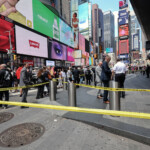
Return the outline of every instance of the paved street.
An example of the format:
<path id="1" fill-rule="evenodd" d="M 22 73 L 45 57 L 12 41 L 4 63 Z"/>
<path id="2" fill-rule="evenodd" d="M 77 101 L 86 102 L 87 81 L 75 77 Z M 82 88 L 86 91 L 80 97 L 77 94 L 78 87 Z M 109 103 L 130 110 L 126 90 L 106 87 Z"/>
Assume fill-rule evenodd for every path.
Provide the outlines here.
<path id="1" fill-rule="evenodd" d="M 0 133 L 7 129 L 15 125 L 26 123 L 40 123 L 45 127 L 45 131 L 44 135 L 34 142 L 30 144 L 21 147 L 15 148 L 6 148 L 0 147 L 0 150 L 12 149 L 25 150 L 85 150 L 142 150 L 149 150 L 150 147 L 139 142 L 140 136 L 145 140 L 149 141 L 150 135 L 150 121 L 142 119 L 136 119 L 120 117 L 114 117 L 102 115 L 97 115 L 77 113 L 61 111 L 51 110 L 38 109 L 34 108 L 22 109 L 12 106 L 6 110 L 0 109 L 0 112 L 10 112 L 14 114 L 14 118 L 13 118 L 7 122 L 0 124 Z M 126 92 L 126 99 L 121 99 L 122 106 L 122 110 L 130 111 L 145 112 L 150 113 L 150 109 L 149 93 L 137 92 Z M 95 95 L 97 91 L 92 89 L 80 87 L 77 91 L 77 103 L 78 107 L 109 109 L 108 105 L 102 103 L 102 101 L 97 99 Z M 30 90 L 28 98 L 28 102 L 34 103 L 47 104 L 64 105 L 68 105 L 67 91 L 58 90 L 57 98 L 57 102 L 50 102 L 48 97 L 38 100 L 35 99 L 36 95 L 36 90 Z M 138 74 L 137 75 L 128 75 L 126 82 L 126 88 L 150 88 L 150 80 Z M 20 97 L 16 94 L 12 94 L 9 100 L 16 101 L 20 101 Z M 137 139 L 135 139 L 135 135 L 137 135 Z M 131 137 L 129 139 L 129 132 Z M 129 131 L 128 135 L 126 130 Z M 132 135 L 130 131 L 134 134 Z M 113 131 L 116 130 L 116 133 Z M 122 132 L 119 134 L 118 132 Z"/>

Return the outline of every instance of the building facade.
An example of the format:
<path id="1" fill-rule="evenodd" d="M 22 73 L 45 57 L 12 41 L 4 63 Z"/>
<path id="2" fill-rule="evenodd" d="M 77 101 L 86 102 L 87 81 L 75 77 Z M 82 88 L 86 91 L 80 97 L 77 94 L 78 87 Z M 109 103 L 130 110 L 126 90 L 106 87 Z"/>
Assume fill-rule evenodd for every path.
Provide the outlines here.
<path id="1" fill-rule="evenodd" d="M 114 46 L 115 37 L 113 36 L 115 35 L 114 28 L 114 16 L 112 12 L 111 11 L 108 11 L 103 13 L 104 14 L 103 19 L 104 17 L 104 51 L 106 51 L 106 48 L 113 48 L 113 51 L 115 47 Z"/>
<path id="2" fill-rule="evenodd" d="M 103 17 L 103 13 L 101 9 L 99 9 L 97 4 L 93 4 L 92 7 L 92 31 L 94 46 L 94 54 L 98 54 L 98 58 L 100 58 L 100 53 L 102 53 L 104 49 L 104 26 Z"/>

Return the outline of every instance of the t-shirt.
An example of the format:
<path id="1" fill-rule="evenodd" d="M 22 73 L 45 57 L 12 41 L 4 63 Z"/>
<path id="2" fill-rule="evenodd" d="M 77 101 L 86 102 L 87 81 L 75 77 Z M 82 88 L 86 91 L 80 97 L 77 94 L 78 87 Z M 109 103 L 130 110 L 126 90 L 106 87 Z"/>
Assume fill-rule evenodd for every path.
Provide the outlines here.
<path id="1" fill-rule="evenodd" d="M 122 62 L 116 62 L 118 63 L 114 65 L 116 66 L 113 67 L 113 71 L 114 70 L 116 74 L 126 73 L 127 69 L 125 64 Z"/>

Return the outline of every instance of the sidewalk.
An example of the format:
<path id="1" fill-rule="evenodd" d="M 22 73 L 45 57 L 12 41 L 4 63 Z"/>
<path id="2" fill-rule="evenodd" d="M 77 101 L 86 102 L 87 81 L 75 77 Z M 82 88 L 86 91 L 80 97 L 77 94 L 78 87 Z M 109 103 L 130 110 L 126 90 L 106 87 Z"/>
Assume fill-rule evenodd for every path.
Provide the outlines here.
<path id="1" fill-rule="evenodd" d="M 64 113 L 63 117 L 74 120 L 80 121 L 98 127 L 116 134 L 124 136 L 135 140 L 140 142 L 145 143 L 150 145 L 150 120 L 132 118 L 120 117 L 114 117 L 103 115 L 99 115 L 89 114 L 79 113 L 69 112 L 65 114 Z M 126 97 L 125 99 L 121 99 L 121 110 L 124 111 L 139 112 L 150 113 L 150 93 L 142 92 L 126 92 Z M 109 110 L 109 105 L 103 103 L 103 101 L 96 98 L 97 90 L 93 89 L 85 88 L 80 87 L 77 91 L 77 107 L 92 108 L 105 109 Z M 126 87 L 129 88 L 150 88 L 150 80 L 140 75 L 133 75 L 133 79 L 129 77 L 126 81 Z M 61 104 L 62 105 L 68 105 L 68 101 L 67 92 L 61 92 L 57 94 L 57 102 Z"/>

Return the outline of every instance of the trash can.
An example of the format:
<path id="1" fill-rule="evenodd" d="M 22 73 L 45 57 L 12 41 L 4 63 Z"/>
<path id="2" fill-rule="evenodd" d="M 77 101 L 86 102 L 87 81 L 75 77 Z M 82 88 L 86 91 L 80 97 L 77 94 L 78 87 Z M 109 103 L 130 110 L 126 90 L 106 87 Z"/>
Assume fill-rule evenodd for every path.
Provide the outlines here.
<path id="1" fill-rule="evenodd" d="M 113 91 L 109 91 L 109 95 L 110 105 L 110 110 L 120 110 L 121 109 L 120 104 L 120 92 Z M 119 86 L 118 82 L 112 81 L 109 82 L 109 87 L 112 88 L 119 88 Z"/>

